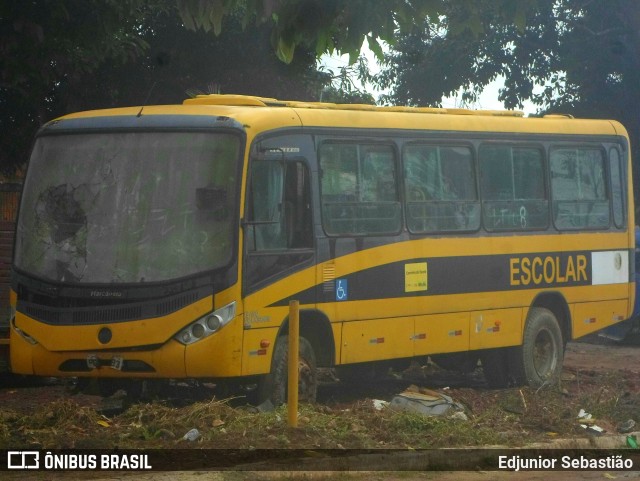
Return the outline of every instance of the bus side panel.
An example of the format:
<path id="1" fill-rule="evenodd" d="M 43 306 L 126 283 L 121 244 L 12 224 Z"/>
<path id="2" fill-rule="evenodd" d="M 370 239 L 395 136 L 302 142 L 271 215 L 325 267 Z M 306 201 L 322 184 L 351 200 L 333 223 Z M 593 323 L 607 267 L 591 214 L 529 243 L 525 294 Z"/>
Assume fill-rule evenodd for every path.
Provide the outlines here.
<path id="1" fill-rule="evenodd" d="M 342 331 L 342 344 L 341 363 L 345 364 L 399 358 L 411 357 L 413 352 L 414 318 L 409 316 L 399 318 L 392 318 L 345 322 Z"/>
<path id="2" fill-rule="evenodd" d="M 522 344 L 523 315 L 523 308 L 509 308 L 484 311 L 471 313 L 470 320 L 470 349 L 484 349 L 518 345 Z"/>
<path id="3" fill-rule="evenodd" d="M 465 351 L 469 349 L 469 312 L 458 313 L 428 315 L 416 316 L 415 321 L 414 355 L 418 356 L 441 353 Z"/>
<path id="4" fill-rule="evenodd" d="M 573 330 L 574 338 L 578 338 L 602 329 L 625 319 L 625 314 L 628 308 L 628 300 L 623 299 L 618 300 L 578 303 L 574 305 L 573 312 Z"/>
<path id="5" fill-rule="evenodd" d="M 242 353 L 242 375 L 247 375 L 266 374 L 270 372 L 273 353 L 275 347 L 275 343 L 279 328 L 277 327 L 261 328 L 245 330 L 244 333 Z"/>

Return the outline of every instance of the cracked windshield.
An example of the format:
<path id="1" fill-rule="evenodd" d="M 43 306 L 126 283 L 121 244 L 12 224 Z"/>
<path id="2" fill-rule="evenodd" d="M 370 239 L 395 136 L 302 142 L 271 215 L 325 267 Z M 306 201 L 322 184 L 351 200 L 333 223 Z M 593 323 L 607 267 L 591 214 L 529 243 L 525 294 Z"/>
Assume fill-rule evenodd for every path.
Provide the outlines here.
<path id="1" fill-rule="evenodd" d="M 35 145 L 29 168 L 29 181 L 24 192 L 21 220 L 17 230 L 16 247 L 16 267 L 46 280 L 83 283 L 127 283 L 150 282 L 182 277 L 223 266 L 231 257 L 233 202 L 235 198 L 235 173 L 240 149 L 238 137 L 226 134 L 175 132 L 113 133 L 47 136 L 40 138 Z"/>

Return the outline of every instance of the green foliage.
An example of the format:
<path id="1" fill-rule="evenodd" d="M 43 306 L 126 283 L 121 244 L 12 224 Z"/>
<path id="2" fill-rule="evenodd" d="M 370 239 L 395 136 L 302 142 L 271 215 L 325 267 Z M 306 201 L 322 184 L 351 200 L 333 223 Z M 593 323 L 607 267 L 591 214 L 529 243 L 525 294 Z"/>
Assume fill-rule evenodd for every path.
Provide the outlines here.
<path id="1" fill-rule="evenodd" d="M 391 89 L 391 93 L 383 99 L 388 104 L 439 105 L 443 96 L 449 96 L 463 89 L 462 101 L 473 103 L 483 88 L 498 76 L 506 78 L 498 99 L 508 108 L 522 108 L 524 100 L 530 100 L 543 111 L 568 113 L 577 117 L 610 118 L 621 121 L 629 131 L 635 151 L 640 145 L 640 118 L 637 114 L 637 107 L 640 103 L 640 11 L 637 0 L 610 0 L 606 2 L 592 2 L 580 0 L 541 0 L 502 2 L 479 0 L 473 2 L 474 11 L 467 8 L 471 2 L 451 0 L 445 4 L 444 17 L 436 22 L 429 18 L 409 31 L 401 32 L 386 58 L 383 71 L 374 79 L 380 87 Z"/>
<path id="2" fill-rule="evenodd" d="M 40 125 L 58 116 L 75 111 L 129 105 L 179 103 L 184 99 L 186 90 L 207 89 L 212 83 L 219 92 L 317 100 L 322 87 L 329 81 L 327 76 L 316 71 L 316 53 L 301 49 L 289 65 L 279 61 L 270 45 L 271 30 L 267 24 L 242 30 L 243 12 L 224 17 L 220 35 L 186 29 L 176 7 L 176 0 L 52 0 L 37 2 L 4 2 L 0 8 L 0 136 L 0 173 L 11 174 L 26 162 L 33 136 Z"/>
<path id="3" fill-rule="evenodd" d="M 486 8 L 485 2 L 466 0 L 324 0 L 212 0 L 208 2 L 200 0 L 176 0 L 185 25 L 189 28 L 220 31 L 222 17 L 241 13 L 244 26 L 253 21 L 260 23 L 269 21 L 272 25 L 272 44 L 280 59 L 287 63 L 291 61 L 298 46 L 307 46 L 319 56 L 325 53 L 349 54 L 352 64 L 356 61 L 364 41 L 368 42 L 369 48 L 381 59 L 383 53 L 379 41 L 393 44 L 398 33 L 403 34 L 411 30 L 415 23 L 427 18 L 433 23 L 438 23 L 453 3 L 465 14 L 457 17 L 457 21 L 450 25 L 454 32 L 470 31 L 479 34 L 485 29 L 481 19 Z M 529 9 L 541 0 L 493 0 L 491 9 L 500 12 L 503 19 L 523 30 Z"/>
<path id="4" fill-rule="evenodd" d="M 168 8 L 165 0 L 68 0 L 62 1 L 46 0 L 39 2 L 3 2 L 0 8 L 0 125 L 0 172 L 10 174 L 16 166 L 25 162 L 32 137 L 37 127 L 51 118 L 51 112 L 60 100 L 57 91 L 65 84 L 74 83 L 78 78 L 89 75 L 106 62 L 115 67 L 136 58 L 148 47 L 139 30 L 141 21 L 151 10 L 158 11 Z"/>

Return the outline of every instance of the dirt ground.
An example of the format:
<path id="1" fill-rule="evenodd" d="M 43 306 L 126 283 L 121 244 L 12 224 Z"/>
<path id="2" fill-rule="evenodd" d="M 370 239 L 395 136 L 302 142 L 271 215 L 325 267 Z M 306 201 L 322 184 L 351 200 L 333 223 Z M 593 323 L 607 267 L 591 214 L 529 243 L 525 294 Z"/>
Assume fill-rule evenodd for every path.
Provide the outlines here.
<path id="1" fill-rule="evenodd" d="M 640 345 L 623 345 L 610 342 L 602 341 L 595 337 L 591 337 L 587 342 L 572 342 L 567 345 L 564 364 L 565 370 L 574 371 L 599 371 L 603 372 L 612 371 L 623 371 L 632 374 L 636 374 L 640 373 Z"/>
<path id="2" fill-rule="evenodd" d="M 128 473 L 124 472 L 82 473 L 30 473 L 26 478 L 18 473 L 2 473 L 4 479 L 38 479 L 45 480 L 80 479 L 164 481 L 176 479 L 180 481 L 210 480 L 223 481 L 242 481 L 250 479 L 254 481 L 322 481 L 333 479 L 344 481 L 396 481 L 441 480 L 484 481 L 509 479 L 533 481 L 627 479 L 640 479 L 640 472 L 591 471 L 533 472 L 484 471 L 464 472 L 367 472 L 214 472 L 192 471 L 178 472 Z M 630 413 L 640 425 L 640 405 L 637 401 L 640 397 L 640 345 L 625 345 L 603 342 L 596 338 L 592 338 L 585 342 L 573 342 L 568 344 L 565 356 L 562 386 L 568 396 L 575 394 L 610 398 L 616 396 L 616 404 L 627 404 L 625 414 Z M 70 396 L 69 387 L 52 380 L 36 386 L 15 384 L 0 387 L 0 406 L 4 410 L 14 410 L 25 413 L 31 412 L 35 409 Z M 467 405 L 485 402 L 491 399 L 490 391 L 476 387 L 477 379 L 467 377 L 460 381 L 461 385 L 457 388 L 455 381 L 450 392 L 454 397 L 461 396 Z M 82 407 L 99 409 L 103 401 L 99 395 L 73 394 L 74 401 Z M 616 419 L 600 415 L 597 423 L 605 428 L 608 435 L 617 435 Z M 354 401 L 349 399 L 335 399 L 335 392 L 329 387 L 319 395 L 327 403 L 348 403 Z M 443 388 L 443 380 L 436 375 L 424 379 L 435 388 Z M 372 385 L 373 392 L 364 394 L 371 397 L 384 394 Z M 615 378 L 615 383 L 607 383 L 604 389 L 600 383 L 609 377 Z M 619 392 L 611 393 L 612 386 L 619 386 Z"/>

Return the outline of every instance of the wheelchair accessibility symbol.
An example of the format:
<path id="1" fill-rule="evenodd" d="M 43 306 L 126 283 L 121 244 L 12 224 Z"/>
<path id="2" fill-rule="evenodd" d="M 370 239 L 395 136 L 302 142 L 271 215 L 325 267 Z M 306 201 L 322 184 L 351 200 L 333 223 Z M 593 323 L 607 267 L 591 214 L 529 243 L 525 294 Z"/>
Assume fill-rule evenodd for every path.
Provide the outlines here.
<path id="1" fill-rule="evenodd" d="M 348 299 L 348 280 L 346 279 L 340 279 L 336 281 L 336 300 L 339 301 L 343 301 Z"/>

